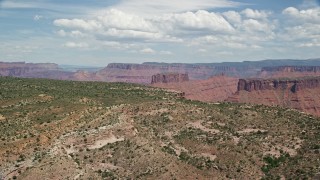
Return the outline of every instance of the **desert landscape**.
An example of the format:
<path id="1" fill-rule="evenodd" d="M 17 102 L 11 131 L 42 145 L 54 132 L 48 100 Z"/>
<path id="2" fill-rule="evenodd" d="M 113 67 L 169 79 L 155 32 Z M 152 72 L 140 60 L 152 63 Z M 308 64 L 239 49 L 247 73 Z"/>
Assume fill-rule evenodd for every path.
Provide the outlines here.
<path id="1" fill-rule="evenodd" d="M 125 178 L 140 179 L 198 179 L 218 179 L 297 178 L 310 178 L 319 176 L 319 127 L 319 100 L 320 80 L 317 76 L 319 66 L 281 66 L 267 67 L 255 72 L 256 76 L 246 77 L 248 73 L 242 74 L 232 68 L 212 68 L 201 75 L 189 65 L 181 65 L 173 70 L 170 68 L 133 65 L 109 66 L 97 72 L 85 72 L 89 75 L 79 76 L 79 71 L 72 72 L 63 70 L 56 64 L 0 63 L 1 75 L 0 114 L 2 138 L 0 145 L 0 174 L 3 179 L 89 179 L 121 179 Z M 106 75 L 100 75 L 109 68 L 113 70 Z M 227 74 L 232 70 L 232 75 Z M 216 74 L 206 79 L 211 74 Z M 127 83 L 132 81 L 136 84 Z M 120 75 L 125 72 L 125 76 Z"/>
<path id="2" fill-rule="evenodd" d="M 87 82 L 64 81 L 40 79 L 25 79 L 9 77 L 1 77 L 1 106 L 0 113 L 2 138 L 0 144 L 0 161 L 1 177 L 5 179 L 121 179 L 125 178 L 138 179 L 152 179 L 156 178 L 165 179 L 212 179 L 212 177 L 219 179 L 255 179 L 263 177 L 267 179 L 282 178 L 307 178 L 316 177 L 319 170 L 319 133 L 320 124 L 319 118 L 291 109 L 258 105 L 235 104 L 226 102 L 216 103 L 206 103 L 184 99 L 179 93 L 169 92 L 156 88 L 132 84 L 120 83 Z"/>
<path id="3" fill-rule="evenodd" d="M 91 0 L 70 0 L 66 1 L 48 0 L 0 0 L 0 180 L 169 180 L 320 180 L 320 0 L 270 0 L 266 1 L 248 0 L 147 0 L 115 0 L 111 1 Z"/>

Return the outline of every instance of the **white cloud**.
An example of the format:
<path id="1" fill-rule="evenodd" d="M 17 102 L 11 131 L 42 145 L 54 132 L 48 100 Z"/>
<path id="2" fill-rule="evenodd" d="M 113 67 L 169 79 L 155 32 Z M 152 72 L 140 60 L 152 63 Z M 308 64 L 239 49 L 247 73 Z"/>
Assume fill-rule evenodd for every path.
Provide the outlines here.
<path id="1" fill-rule="evenodd" d="M 154 26 L 149 22 L 143 18 L 140 17 L 132 14 L 128 14 L 118 10 L 114 9 L 110 9 L 110 10 L 103 11 L 98 14 L 97 19 L 105 28 L 114 28 L 122 30 L 130 29 L 131 30 L 145 31 L 154 32 L 155 30 Z"/>
<path id="2" fill-rule="evenodd" d="M 222 13 L 225 18 L 231 23 L 237 24 L 241 23 L 242 19 L 240 14 L 238 12 L 232 11 L 229 11 Z"/>
<path id="3" fill-rule="evenodd" d="M 86 43 L 81 42 L 79 43 L 72 42 L 68 42 L 64 44 L 64 47 L 73 48 L 87 48 L 89 45 Z"/>
<path id="4" fill-rule="evenodd" d="M 141 0 L 125 0 L 127 1 L 122 1 L 116 5 L 111 8 L 113 8 L 118 9 L 122 11 L 127 12 L 138 14 L 143 16 L 148 17 L 151 15 L 160 15 L 170 13 L 179 13 L 189 11 L 193 11 L 203 9 L 211 9 L 225 7 L 235 7 L 240 5 L 240 3 L 228 0 L 186 0 L 182 1 L 172 0 L 147 0 L 149 1 Z"/>
<path id="5" fill-rule="evenodd" d="M 284 9 L 282 13 L 289 16 L 291 18 L 296 21 L 301 22 L 316 23 L 320 23 L 320 7 L 317 7 L 304 10 L 298 10 L 297 8 L 293 7 L 289 7 L 285 9 Z"/>
<path id="6" fill-rule="evenodd" d="M 59 36 L 63 37 L 67 36 L 67 34 L 64 30 L 60 30 L 56 32 Z"/>
<path id="7" fill-rule="evenodd" d="M 68 32 L 64 30 L 60 30 L 56 32 L 59 36 L 63 37 L 67 37 L 68 35 L 68 37 L 77 38 L 83 38 L 88 36 L 88 35 L 80 31 L 76 30 Z"/>
<path id="8" fill-rule="evenodd" d="M 320 42 L 310 42 L 308 43 L 303 43 L 300 45 L 298 46 L 301 47 L 320 47 Z"/>
<path id="9" fill-rule="evenodd" d="M 257 19 L 264 19 L 268 17 L 271 12 L 270 12 L 255 10 L 247 8 L 247 9 L 244 10 L 240 13 L 242 14 L 246 17 L 248 18 Z"/>
<path id="10" fill-rule="evenodd" d="M 155 54 L 156 52 L 156 51 L 150 48 L 147 48 L 140 50 L 140 53 L 145 54 Z"/>
<path id="11" fill-rule="evenodd" d="M 59 27 L 64 27 L 74 29 L 79 29 L 89 31 L 99 30 L 101 28 L 101 24 L 95 20 L 88 20 L 88 21 L 81 19 L 70 19 L 72 20 L 66 19 L 58 19 L 53 21 L 54 25 L 58 26 Z"/>
<path id="12" fill-rule="evenodd" d="M 279 37 L 280 38 L 291 44 L 296 46 L 297 47 L 318 47 L 320 43 L 320 30 L 319 32 L 320 26 L 320 7 L 316 7 L 307 9 L 300 10 L 294 7 L 289 7 L 285 9 L 281 12 L 287 17 L 288 21 L 283 28 L 283 32 L 278 35 Z"/>
<path id="13" fill-rule="evenodd" d="M 191 12 L 171 14 L 164 15 L 151 18 L 144 18 L 134 15 L 125 13 L 115 9 L 111 9 L 97 14 L 89 19 L 60 19 L 54 20 L 53 24 L 59 27 L 73 30 L 73 32 L 78 32 L 77 34 L 71 33 L 71 35 L 80 35 L 80 31 L 85 31 L 93 35 L 98 39 L 105 40 L 117 39 L 126 40 L 135 40 L 133 39 L 142 40 L 148 42 L 182 42 L 183 40 L 177 36 L 181 34 L 199 33 L 201 34 L 206 33 L 211 34 L 215 32 L 224 33 L 229 33 L 234 31 L 234 29 L 222 15 L 202 10 L 195 12 L 196 13 Z M 60 31 L 58 34 L 66 36 L 65 32 Z"/>
<path id="14" fill-rule="evenodd" d="M 137 49 L 141 49 L 141 46 L 137 44 L 133 43 L 122 43 L 115 41 L 105 41 L 101 43 L 103 47 L 105 47 L 121 50 Z"/>
<path id="15" fill-rule="evenodd" d="M 131 11 L 124 11 L 114 6 L 112 8 L 98 12 L 85 18 L 71 19 L 58 19 L 53 22 L 55 26 L 62 28 L 56 33 L 61 36 L 69 38 L 73 41 L 76 38 L 93 46 L 100 46 L 100 49 L 113 49 L 140 54 L 172 55 L 171 57 L 177 56 L 176 50 L 180 51 L 189 47 L 205 56 L 213 52 L 223 52 L 244 53 L 243 49 L 249 52 L 262 52 L 268 48 L 309 47 L 317 47 L 320 41 L 318 28 L 317 24 L 310 23 L 318 19 L 319 14 L 314 12 L 318 10 L 317 8 L 303 10 L 299 10 L 295 8 L 288 8 L 283 10 L 284 17 L 277 19 L 277 16 L 273 16 L 273 12 L 261 10 L 247 9 L 241 11 L 211 12 L 204 10 L 168 13 L 149 16 Z M 70 43 L 65 47 L 88 47 L 88 44 Z M 172 47 L 172 51 L 158 51 L 154 49 L 164 49 L 164 47 Z M 299 22 L 293 23 L 287 22 L 289 20 L 300 19 Z M 158 3 L 154 1 L 149 1 L 147 6 Z M 178 44 L 171 46 L 173 42 Z M 303 19 L 307 21 L 300 21 Z"/>
<path id="16" fill-rule="evenodd" d="M 162 24 L 164 28 L 168 27 L 172 27 L 165 30 L 168 31 L 177 29 L 186 30 L 212 31 L 219 32 L 232 32 L 234 29 L 224 17 L 218 14 L 202 10 L 200 10 L 194 13 L 192 12 L 189 12 L 164 16 L 158 20 L 163 21 L 158 23 Z"/>
<path id="17" fill-rule="evenodd" d="M 76 38 L 80 38 L 88 36 L 80 31 L 76 30 L 75 31 L 71 31 L 70 34 L 71 37 Z"/>
<path id="18" fill-rule="evenodd" d="M 127 41 L 139 40 L 142 41 L 155 41 L 160 40 L 158 41 L 175 42 L 177 38 L 173 38 L 168 35 L 163 34 L 159 32 L 154 32 L 156 33 L 151 32 L 147 32 L 132 30 L 121 30 L 113 28 L 103 31 L 98 33 L 97 36 L 103 40 L 106 39 L 115 39 Z"/>
<path id="19" fill-rule="evenodd" d="M 257 20 L 253 19 L 246 19 L 248 20 L 244 20 L 242 25 L 245 30 L 250 32 L 255 31 L 269 32 L 271 31 L 273 27 L 271 26 L 267 23 L 261 22 Z"/>
<path id="20" fill-rule="evenodd" d="M 32 18 L 36 21 L 38 21 L 44 17 L 40 15 L 36 15 Z"/>
<path id="21" fill-rule="evenodd" d="M 38 7 L 35 4 L 31 3 L 27 3 L 12 1 L 4 1 L 2 2 L 0 1 L 1 8 L 5 8 L 9 9 L 14 8 L 33 8 Z"/>

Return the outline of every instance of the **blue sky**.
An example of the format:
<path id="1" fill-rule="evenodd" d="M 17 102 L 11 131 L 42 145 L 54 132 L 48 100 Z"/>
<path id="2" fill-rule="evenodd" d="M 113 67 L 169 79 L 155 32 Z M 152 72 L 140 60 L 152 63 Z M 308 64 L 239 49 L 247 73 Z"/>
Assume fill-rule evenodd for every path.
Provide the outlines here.
<path id="1" fill-rule="evenodd" d="M 120 62 L 139 63 L 148 61 L 198 63 L 271 59 L 277 59 L 290 58 L 297 59 L 320 58 L 320 15 L 319 0 L 240 0 L 236 1 L 224 0 L 186 0 L 182 1 L 174 0 L 112 0 L 108 1 L 94 0 L 0 0 L 0 61 L 54 62 L 60 64 L 66 64 L 102 66 L 112 62 Z"/>

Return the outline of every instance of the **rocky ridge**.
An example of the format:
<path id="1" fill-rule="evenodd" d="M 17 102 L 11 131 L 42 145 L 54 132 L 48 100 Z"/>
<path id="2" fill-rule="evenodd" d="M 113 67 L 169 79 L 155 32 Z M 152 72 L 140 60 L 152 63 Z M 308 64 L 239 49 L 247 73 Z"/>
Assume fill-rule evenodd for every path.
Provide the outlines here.
<path id="1" fill-rule="evenodd" d="M 320 116 L 320 98 L 318 95 L 320 91 L 320 77 L 304 77 L 306 78 L 286 79 L 240 79 L 238 83 L 237 92 L 228 98 L 227 101 L 232 102 L 236 102 L 256 104 L 273 105 L 278 105 L 284 107 L 296 109 L 305 112 L 315 115 Z"/>
<path id="2" fill-rule="evenodd" d="M 160 83 L 179 83 L 187 81 L 189 81 L 189 79 L 188 74 L 171 73 L 165 73 L 161 74 L 157 74 L 152 76 L 151 80 L 151 84 Z"/>
<path id="3" fill-rule="evenodd" d="M 270 90 L 277 89 L 286 89 L 288 88 L 294 93 L 299 90 L 302 90 L 308 88 L 319 88 L 320 86 L 320 77 L 315 77 L 313 78 L 290 79 L 241 79 L 239 80 L 237 89 L 238 91 L 242 91 L 242 90 L 251 92 L 252 91 Z"/>
<path id="4" fill-rule="evenodd" d="M 237 89 L 238 79 L 236 78 L 220 75 L 221 76 L 215 76 L 205 80 L 193 80 L 187 81 L 180 83 L 158 83 L 152 84 L 153 87 L 157 87 L 172 90 L 179 91 L 184 93 L 184 97 L 188 99 L 201 101 L 206 102 L 216 102 L 223 101 L 236 92 Z"/>
<path id="5" fill-rule="evenodd" d="M 259 72 L 257 77 L 262 78 L 276 78 L 289 77 L 294 78 L 292 77 L 299 78 L 297 77 L 316 76 L 320 76 L 320 66 L 272 66 L 268 67 L 262 67 L 260 72 Z"/>
<path id="6" fill-rule="evenodd" d="M 0 76 L 15 76 L 19 77 L 30 76 L 34 73 L 44 72 L 49 71 L 55 71 L 59 70 L 58 65 L 53 63 L 35 63 L 15 62 L 11 63 L 5 62 L 0 62 Z"/>
<path id="7" fill-rule="evenodd" d="M 261 71 L 278 72 L 320 72 L 320 66 L 277 66 L 273 67 L 262 67 Z"/>

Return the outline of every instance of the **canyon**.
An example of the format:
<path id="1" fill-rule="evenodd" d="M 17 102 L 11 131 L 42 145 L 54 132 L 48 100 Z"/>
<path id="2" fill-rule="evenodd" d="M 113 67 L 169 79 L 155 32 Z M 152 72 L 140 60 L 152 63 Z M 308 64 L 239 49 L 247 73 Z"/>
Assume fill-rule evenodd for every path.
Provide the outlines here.
<path id="1" fill-rule="evenodd" d="M 164 63 L 146 62 L 141 64 L 119 63 L 111 63 L 104 67 L 89 68 L 82 67 L 62 66 L 51 63 L 34 63 L 16 62 L 10 63 L 4 62 L 0 62 L 0 76 L 30 77 L 33 78 L 45 78 L 65 80 L 86 81 L 122 82 L 145 84 L 151 84 L 152 76 L 156 74 L 171 73 L 188 74 L 188 78 L 191 80 L 204 80 L 221 74 L 232 77 L 239 78 L 259 77 L 263 78 L 278 77 L 284 77 L 288 76 L 293 77 L 297 77 L 307 75 L 318 75 L 320 64 L 320 59 L 310 59 L 308 60 L 273 60 L 253 61 L 233 62 L 211 63 L 196 63 L 192 64 L 180 63 Z M 312 66 L 318 66 L 318 69 L 312 69 Z"/>
<path id="2" fill-rule="evenodd" d="M 0 130 L 2 134 L 0 141 L 0 179 L 51 179 L 210 179 L 214 177 L 218 179 L 276 179 L 280 177 L 287 179 L 317 179 L 320 175 L 319 145 L 320 113 L 320 76 L 304 76 L 306 72 L 315 73 L 309 68 L 275 67 L 269 68 L 250 66 L 233 67 L 229 66 L 193 65 L 181 64 L 177 65 L 149 64 L 111 64 L 106 67 L 94 70 L 82 68 L 69 71 L 56 64 L 2 63 L 0 76 L 12 76 L 16 77 L 0 77 Z M 271 77 L 274 72 L 289 75 L 285 77 Z M 104 83 L 91 81 L 126 82 L 132 83 Z M 262 71 L 268 78 L 258 78 Z M 290 73 L 297 73 L 298 77 L 289 77 Z"/>
<path id="3" fill-rule="evenodd" d="M 299 61 L 297 60 L 279 60 L 275 61 L 269 60 L 254 62 L 241 62 L 194 64 L 172 63 L 174 64 L 148 62 L 140 64 L 116 63 L 111 63 L 107 66 L 103 68 L 94 68 L 90 69 L 83 68 L 79 69 L 73 68 L 73 72 L 63 68 L 56 64 L 50 63 L 0 62 L 0 76 L 8 76 L 34 78 L 56 79 L 61 80 L 86 81 L 121 82 L 142 84 L 160 88 L 172 91 L 180 92 L 180 95 L 187 99 L 213 103 L 225 101 L 232 102 L 257 104 L 274 105 L 296 109 L 308 113 L 319 116 L 320 114 L 320 103 L 318 92 L 320 88 L 319 84 L 320 68 L 320 59 Z M 315 66 L 311 66 L 312 62 Z"/>

